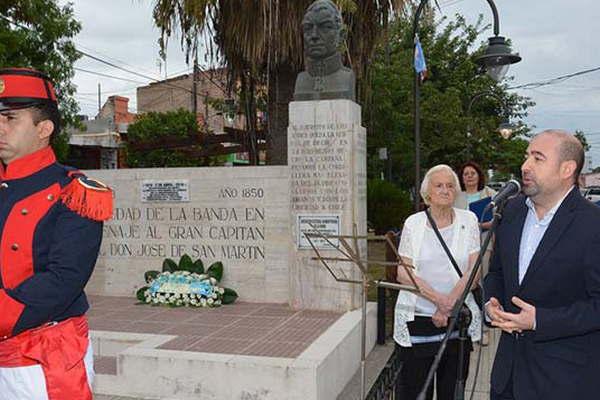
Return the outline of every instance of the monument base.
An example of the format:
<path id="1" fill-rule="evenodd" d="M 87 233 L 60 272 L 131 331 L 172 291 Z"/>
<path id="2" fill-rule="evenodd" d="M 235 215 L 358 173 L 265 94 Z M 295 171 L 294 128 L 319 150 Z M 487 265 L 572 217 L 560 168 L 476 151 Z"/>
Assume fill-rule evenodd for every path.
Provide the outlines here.
<path id="1" fill-rule="evenodd" d="M 331 236 L 330 240 L 321 239 L 314 243 L 324 257 L 337 258 L 344 257 L 345 248 L 338 250 L 339 244 L 335 236 L 342 235 L 367 236 L 366 197 L 366 130 L 361 124 L 361 107 L 351 100 L 328 100 L 291 102 L 289 106 L 288 151 L 288 163 L 290 171 L 290 199 L 292 246 L 289 259 L 290 270 L 290 305 L 296 309 L 330 310 L 341 312 L 359 308 L 363 299 L 360 285 L 337 282 L 319 261 L 312 259 L 316 255 L 303 233 L 314 231 Z M 337 278 L 361 281 L 361 274 L 357 266 L 351 263 L 329 260 L 329 264 Z M 359 240 L 358 249 L 361 259 L 367 259 L 367 246 L 365 240 Z"/>
<path id="2" fill-rule="evenodd" d="M 144 321 L 109 321 L 107 317 L 101 317 L 102 309 L 94 309 L 91 313 L 92 339 L 96 356 L 96 377 L 93 389 L 96 394 L 127 396 L 149 399 L 239 400 L 246 399 L 275 400 L 331 400 L 338 396 L 360 365 L 361 333 L 361 311 L 357 310 L 340 314 L 290 310 L 286 305 L 259 303 L 260 310 L 253 313 L 249 302 L 213 310 L 200 310 L 199 314 L 190 310 L 166 310 L 159 307 L 136 306 L 135 311 Z M 256 336 L 257 331 L 265 328 L 265 323 L 270 317 L 274 323 L 284 321 L 279 325 L 272 325 L 273 332 L 285 330 L 285 326 L 300 320 L 307 331 L 289 329 L 284 332 L 289 341 L 283 349 L 273 334 L 262 338 L 263 350 L 257 352 L 255 346 L 242 339 L 228 339 L 243 320 L 246 324 L 240 333 L 247 332 L 246 338 Z M 181 333 L 186 325 L 196 334 L 205 329 L 214 333 L 194 346 L 189 344 L 193 336 L 168 334 L 164 327 L 169 320 Z M 376 304 L 369 304 L 367 319 L 367 354 L 374 348 L 376 338 Z M 225 353 L 224 342 L 240 343 L 236 351 Z M 215 325 L 202 328 L 192 323 L 199 317 Z M 294 347 L 302 339 L 308 346 L 293 356 Z M 246 315 L 239 321 L 234 321 L 235 306 Z M 111 313 L 125 317 L 124 311 L 116 311 Z M 314 332 L 311 337 L 307 330 L 312 327 Z M 147 333 L 153 329 L 160 333 Z M 180 347 L 188 350 L 171 350 Z M 183 317 L 185 322 L 175 322 Z M 279 356 L 288 352 L 288 357 Z M 161 314 L 154 317 L 150 313 Z"/>

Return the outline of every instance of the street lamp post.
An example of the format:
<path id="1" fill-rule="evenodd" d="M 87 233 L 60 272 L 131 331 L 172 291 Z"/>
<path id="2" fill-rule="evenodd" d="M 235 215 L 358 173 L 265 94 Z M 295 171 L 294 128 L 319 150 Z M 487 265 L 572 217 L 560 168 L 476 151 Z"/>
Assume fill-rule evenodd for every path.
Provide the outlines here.
<path id="1" fill-rule="evenodd" d="M 494 21 L 493 29 L 494 31 L 494 36 L 488 39 L 488 46 L 483 55 L 476 60 L 494 80 L 499 81 L 504 77 L 508 70 L 509 65 L 520 61 L 521 57 L 517 54 L 512 52 L 504 37 L 499 36 L 499 19 L 497 9 L 493 0 L 486 0 L 492 10 Z M 414 83 L 414 128 L 415 150 L 415 211 L 419 211 L 419 203 L 420 167 L 420 89 L 421 82 L 419 75 L 415 70 Z M 417 33 L 419 20 L 425 6 L 429 0 L 421 0 L 416 10 L 413 22 L 413 29 L 412 36 L 414 41 L 413 46 L 413 60 L 414 60 L 416 49 L 416 45 L 418 38 Z"/>
<path id="2" fill-rule="evenodd" d="M 510 123 L 509 119 L 510 111 L 508 106 L 502 97 L 495 93 L 491 91 L 483 91 L 472 96 L 468 104 L 466 111 L 466 115 L 468 122 L 467 136 L 469 136 L 471 132 L 471 124 L 470 120 L 471 116 L 471 110 L 474 103 L 478 100 L 484 97 L 492 97 L 497 100 L 500 104 L 502 108 L 503 112 L 503 118 L 502 123 L 498 126 L 497 131 L 504 139 L 508 139 L 514 131 L 514 126 Z M 468 147 L 470 152 L 472 152 L 470 144 Z M 473 156 L 469 153 L 469 157 Z"/>

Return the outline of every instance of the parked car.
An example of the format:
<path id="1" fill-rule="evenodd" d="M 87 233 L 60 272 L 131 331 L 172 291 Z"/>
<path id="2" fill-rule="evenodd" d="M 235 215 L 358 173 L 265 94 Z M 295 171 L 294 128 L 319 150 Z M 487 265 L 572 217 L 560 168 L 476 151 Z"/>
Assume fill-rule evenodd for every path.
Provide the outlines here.
<path id="1" fill-rule="evenodd" d="M 584 189 L 583 196 L 589 200 L 595 203 L 600 201 L 600 187 L 595 186 L 593 187 L 589 187 Z"/>

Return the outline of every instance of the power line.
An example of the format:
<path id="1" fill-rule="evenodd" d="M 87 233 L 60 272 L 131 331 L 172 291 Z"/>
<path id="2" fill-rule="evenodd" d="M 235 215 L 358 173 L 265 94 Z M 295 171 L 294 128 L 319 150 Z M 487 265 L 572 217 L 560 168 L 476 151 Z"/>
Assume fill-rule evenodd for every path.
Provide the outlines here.
<path id="1" fill-rule="evenodd" d="M 77 49 L 78 52 L 83 55 L 94 60 L 131 74 L 147 79 L 153 82 L 161 83 L 168 86 L 184 90 L 192 94 L 192 90 L 187 88 L 175 85 L 152 77 L 117 65 L 111 62 L 107 61 L 95 56 L 81 50 Z M 224 93 L 226 93 L 226 91 L 221 85 L 216 82 L 209 76 L 207 72 L 198 67 L 198 70 L 214 85 Z"/>
<path id="2" fill-rule="evenodd" d="M 159 82 L 165 85 L 188 91 L 191 94 L 192 90 L 165 82 L 129 69 L 120 66 L 84 51 L 79 49 L 75 49 L 78 53 L 99 62 L 120 70 L 154 82 Z M 226 94 L 228 92 L 221 85 L 216 82 L 202 69 L 198 66 L 198 70 L 214 85 Z M 34 30 L 22 24 L 16 22 L 4 16 L 0 15 L 0 18 L 23 29 L 36 33 Z M 97 75 L 111 77 L 108 75 L 100 75 L 100 73 L 96 73 Z M 141 83 L 136 81 L 130 80 L 130 82 Z M 93 72 L 81 70 L 84 72 L 93 73 Z"/>
<path id="3" fill-rule="evenodd" d="M 133 80 L 126 78 L 119 77 L 106 74 L 95 71 L 88 70 L 77 67 L 73 67 L 73 69 L 78 71 L 87 73 L 104 77 L 112 79 L 125 81 L 134 83 L 143 84 L 147 84 L 144 82 Z"/>
<path id="4" fill-rule="evenodd" d="M 461 2 L 465 0 L 450 0 L 446 2 L 441 2 L 440 5 L 441 6 L 443 7 L 452 6 Z"/>
<path id="5" fill-rule="evenodd" d="M 89 52 L 93 52 L 103 57 L 104 58 L 120 64 L 125 65 L 132 68 L 138 68 L 142 69 L 147 72 L 153 74 L 156 72 L 152 72 L 146 68 L 138 67 L 140 66 L 135 66 L 114 57 L 112 57 L 97 50 L 93 50 L 88 47 L 84 46 L 80 43 L 76 43 L 76 47 L 81 48 Z"/>
<path id="6" fill-rule="evenodd" d="M 587 74 L 598 71 L 600 71 L 600 67 L 593 68 L 553 78 L 543 81 L 533 82 L 515 86 L 506 89 L 532 89 L 554 84 L 562 82 L 569 79 Z"/>
<path id="7" fill-rule="evenodd" d="M 101 95 L 102 94 L 104 95 L 113 94 L 126 94 L 131 93 L 131 94 L 135 93 L 138 86 L 134 86 L 132 87 L 127 87 L 120 90 L 102 91 Z M 86 96 L 97 96 L 97 91 L 93 92 L 77 92 L 77 95 Z"/>
<path id="8" fill-rule="evenodd" d="M 80 54 L 87 57 L 99 62 L 120 70 L 134 75 L 142 78 L 150 80 L 154 82 L 158 82 L 158 80 L 154 78 L 147 75 L 142 74 L 117 65 L 109 61 L 104 60 L 81 50 L 77 49 Z M 186 88 L 181 87 L 164 82 L 166 85 L 186 90 Z M 143 84 L 147 84 L 144 82 L 137 82 Z M 136 82 L 135 80 L 131 82 Z"/>
<path id="9" fill-rule="evenodd" d="M 192 90 L 185 87 L 175 85 L 165 81 L 166 80 L 160 80 L 147 75 L 136 72 L 122 67 L 115 64 L 92 55 L 86 52 L 76 49 L 79 53 L 94 60 L 105 64 L 118 69 L 135 75 L 151 81 L 156 83 L 160 83 L 171 87 L 187 91 L 187 92 L 192 93 Z M 223 86 L 222 86 L 210 77 L 207 71 L 204 70 L 198 66 L 199 72 L 203 74 L 207 79 L 210 82 L 224 93 L 226 94 L 227 92 Z"/>

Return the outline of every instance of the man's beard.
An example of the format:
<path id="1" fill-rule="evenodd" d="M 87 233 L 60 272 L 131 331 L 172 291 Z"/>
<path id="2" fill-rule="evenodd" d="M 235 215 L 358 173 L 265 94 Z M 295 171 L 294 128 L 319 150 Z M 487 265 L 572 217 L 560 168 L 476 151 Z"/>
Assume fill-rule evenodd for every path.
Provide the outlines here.
<path id="1" fill-rule="evenodd" d="M 527 185 L 523 185 L 522 191 L 525 195 L 529 197 L 533 197 L 540 193 L 540 189 L 538 185 L 536 183 L 532 182 Z"/>

